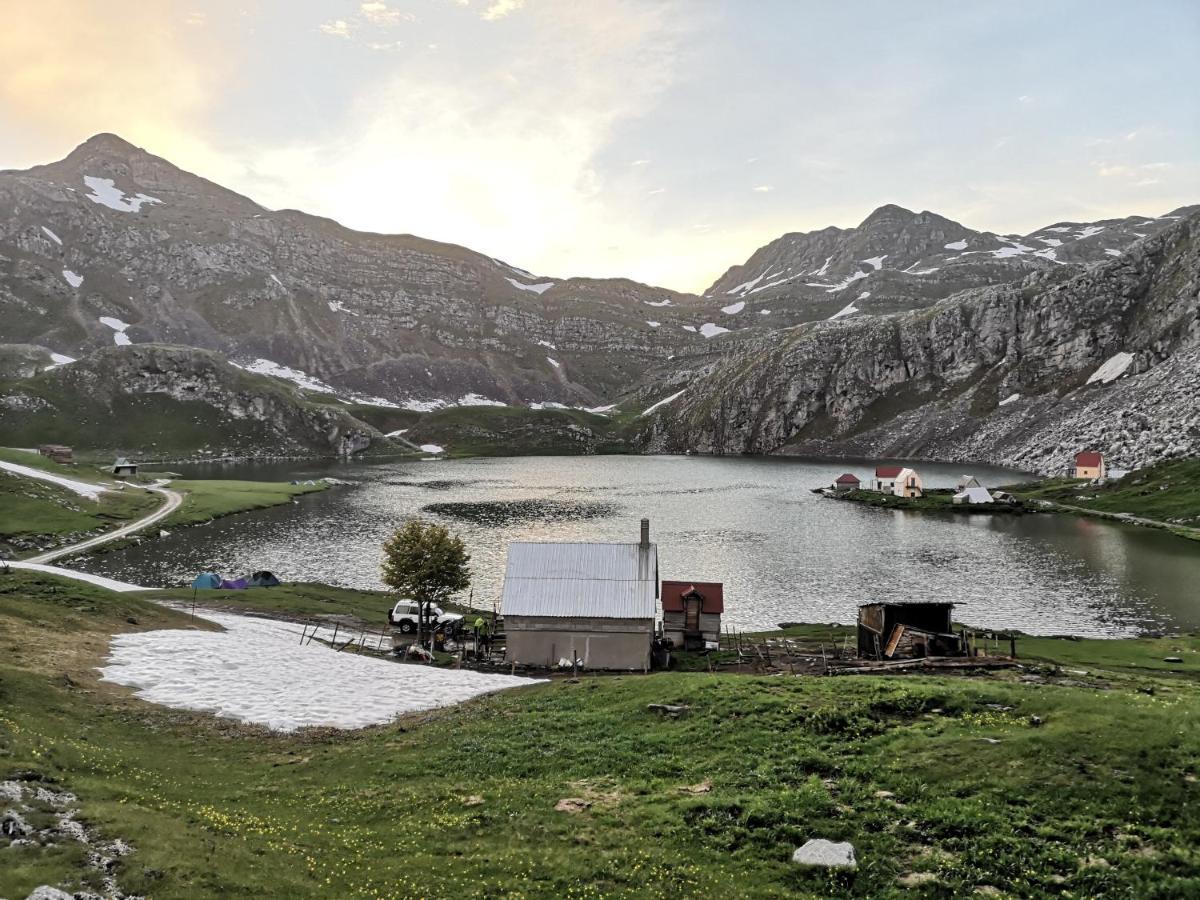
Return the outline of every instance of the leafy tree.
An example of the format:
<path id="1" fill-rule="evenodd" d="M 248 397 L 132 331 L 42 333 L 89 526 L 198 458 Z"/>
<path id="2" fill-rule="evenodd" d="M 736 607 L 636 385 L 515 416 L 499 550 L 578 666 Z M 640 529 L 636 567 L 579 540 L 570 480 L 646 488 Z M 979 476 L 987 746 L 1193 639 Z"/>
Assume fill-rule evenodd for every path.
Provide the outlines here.
<path id="1" fill-rule="evenodd" d="M 387 586 L 402 596 L 411 598 L 421 604 L 422 613 L 420 620 L 422 627 L 428 619 L 429 606 L 442 604 L 454 594 L 467 589 L 470 584 L 469 555 L 461 538 L 451 534 L 446 527 L 412 520 L 396 531 L 383 547 L 382 579 Z"/>

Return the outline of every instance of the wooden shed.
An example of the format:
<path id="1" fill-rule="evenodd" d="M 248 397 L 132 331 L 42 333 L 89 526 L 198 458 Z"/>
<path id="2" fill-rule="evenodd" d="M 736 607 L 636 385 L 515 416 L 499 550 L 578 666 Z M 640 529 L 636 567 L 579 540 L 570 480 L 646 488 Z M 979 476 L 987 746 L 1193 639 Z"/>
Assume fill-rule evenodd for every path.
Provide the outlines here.
<path id="1" fill-rule="evenodd" d="M 62 464 L 74 464 L 72 448 L 64 445 L 50 444 L 39 446 L 39 454 L 49 459 L 54 462 Z"/>
<path id="2" fill-rule="evenodd" d="M 663 581 L 661 592 L 663 619 L 663 636 L 678 649 L 705 649 L 706 645 L 719 643 L 723 607 L 723 585 L 719 583 L 681 581 Z"/>
<path id="3" fill-rule="evenodd" d="M 966 655 L 961 635 L 953 633 L 952 620 L 953 602 L 880 602 L 860 605 L 857 631 L 859 656 L 872 659 L 906 658 L 930 656 L 957 656 Z"/>

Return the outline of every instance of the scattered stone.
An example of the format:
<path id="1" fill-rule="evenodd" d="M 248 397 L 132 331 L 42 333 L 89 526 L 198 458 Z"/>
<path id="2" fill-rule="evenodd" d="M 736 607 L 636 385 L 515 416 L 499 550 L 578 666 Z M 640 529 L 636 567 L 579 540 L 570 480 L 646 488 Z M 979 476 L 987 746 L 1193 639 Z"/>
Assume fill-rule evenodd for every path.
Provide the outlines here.
<path id="1" fill-rule="evenodd" d="M 982 738 L 981 740 L 986 743 L 993 744 L 993 745 L 1002 743 L 999 739 L 991 738 Z"/>
<path id="2" fill-rule="evenodd" d="M 885 790 L 878 790 L 874 792 L 874 796 L 879 799 L 892 799 L 895 795 L 893 792 Z"/>
<path id="3" fill-rule="evenodd" d="M 690 711 L 690 706 L 686 705 L 679 705 L 657 704 L 647 704 L 647 710 L 656 713 L 665 718 L 680 718 L 686 716 Z"/>
<path id="4" fill-rule="evenodd" d="M 984 884 L 986 885 L 975 885 L 974 893 L 979 895 L 997 897 L 1004 896 L 1003 892 L 994 886 Z"/>
<path id="5" fill-rule="evenodd" d="M 474 806 L 484 804 L 484 798 L 479 795 L 470 795 L 463 800 L 463 806 Z"/>
<path id="6" fill-rule="evenodd" d="M 10 809 L 4 813 L 0 821 L 0 833 L 11 839 L 24 837 L 30 834 L 33 829 L 18 811 Z"/>
<path id="7" fill-rule="evenodd" d="M 1102 856 L 1090 855 L 1082 860 L 1080 864 L 1081 868 L 1091 868 L 1106 869 L 1111 868 L 1111 864 L 1107 859 Z"/>
<path id="8" fill-rule="evenodd" d="M 1183 661 L 1181 657 L 1175 656 L 1169 656 L 1163 658 L 1163 662 L 1168 663 L 1182 663 Z"/>
<path id="9" fill-rule="evenodd" d="M 1031 727 L 1039 727 L 1043 724 L 1043 720 L 1040 716 L 1032 715 L 1029 720 Z"/>
<path id="10" fill-rule="evenodd" d="M 680 786 L 679 790 L 683 792 L 694 794 L 703 794 L 711 792 L 712 788 L 712 784 L 711 779 L 706 779 L 701 782 L 693 785 Z"/>
<path id="11" fill-rule="evenodd" d="M 592 805 L 591 801 L 581 798 L 564 798 L 559 800 L 555 807 L 555 810 L 574 814 L 586 810 Z"/>
<path id="12" fill-rule="evenodd" d="M 909 888 L 914 888 L 929 883 L 938 881 L 938 877 L 935 873 L 929 872 L 911 872 L 900 876 L 897 879 L 898 883 L 904 887 Z"/>
<path id="13" fill-rule="evenodd" d="M 46 885 L 42 885 L 34 889 L 27 897 L 26 900 L 73 900 L 73 895 L 51 886 Z"/>
<path id="14" fill-rule="evenodd" d="M 854 848 L 849 842 L 834 842 L 824 839 L 811 839 L 793 853 L 792 860 L 795 864 L 839 868 L 856 869 L 857 865 Z"/>

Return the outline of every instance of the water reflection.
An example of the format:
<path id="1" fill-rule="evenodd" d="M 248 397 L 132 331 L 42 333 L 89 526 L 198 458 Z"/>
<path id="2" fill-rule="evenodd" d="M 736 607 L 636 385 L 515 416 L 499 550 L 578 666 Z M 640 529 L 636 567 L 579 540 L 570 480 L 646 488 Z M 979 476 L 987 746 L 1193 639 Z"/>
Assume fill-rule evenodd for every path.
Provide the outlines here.
<path id="1" fill-rule="evenodd" d="M 304 478 L 332 474 L 359 482 L 282 508 L 225 519 L 90 561 L 90 569 L 145 584 L 184 583 L 205 568 L 232 573 L 268 568 L 294 580 L 316 580 L 358 587 L 379 587 L 379 546 L 397 525 L 416 515 L 444 522 L 463 535 L 473 556 L 475 600 L 488 605 L 499 595 L 508 542 L 515 540 L 636 541 L 639 517 L 650 517 L 664 578 L 724 581 L 728 600 L 727 622 L 742 627 L 766 627 L 782 621 L 853 621 L 857 604 L 874 600 L 947 599 L 962 604 L 958 618 L 983 627 L 1018 627 L 1034 633 L 1125 634 L 1136 630 L 1200 626 L 1195 584 L 1200 584 L 1200 546 L 1163 533 L 1084 518 L 1049 516 L 940 515 L 876 509 L 820 498 L 809 491 L 848 470 L 867 477 L 868 465 L 753 458 L 588 457 L 580 458 L 518 458 L 363 466 L 332 463 L 227 467 L 202 473 L 209 477 Z M 992 485 L 1014 480 L 1013 473 L 976 466 L 921 465 L 927 486 L 948 486 L 965 471 Z"/>

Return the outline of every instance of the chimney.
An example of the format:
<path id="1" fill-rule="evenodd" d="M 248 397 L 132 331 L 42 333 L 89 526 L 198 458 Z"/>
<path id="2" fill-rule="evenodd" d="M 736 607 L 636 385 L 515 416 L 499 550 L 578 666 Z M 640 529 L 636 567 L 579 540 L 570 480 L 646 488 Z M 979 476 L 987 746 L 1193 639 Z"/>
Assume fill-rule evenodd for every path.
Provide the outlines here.
<path id="1" fill-rule="evenodd" d="M 649 532 L 650 523 L 648 518 L 642 518 L 640 525 L 640 546 L 643 548 L 648 548 L 650 543 Z"/>

